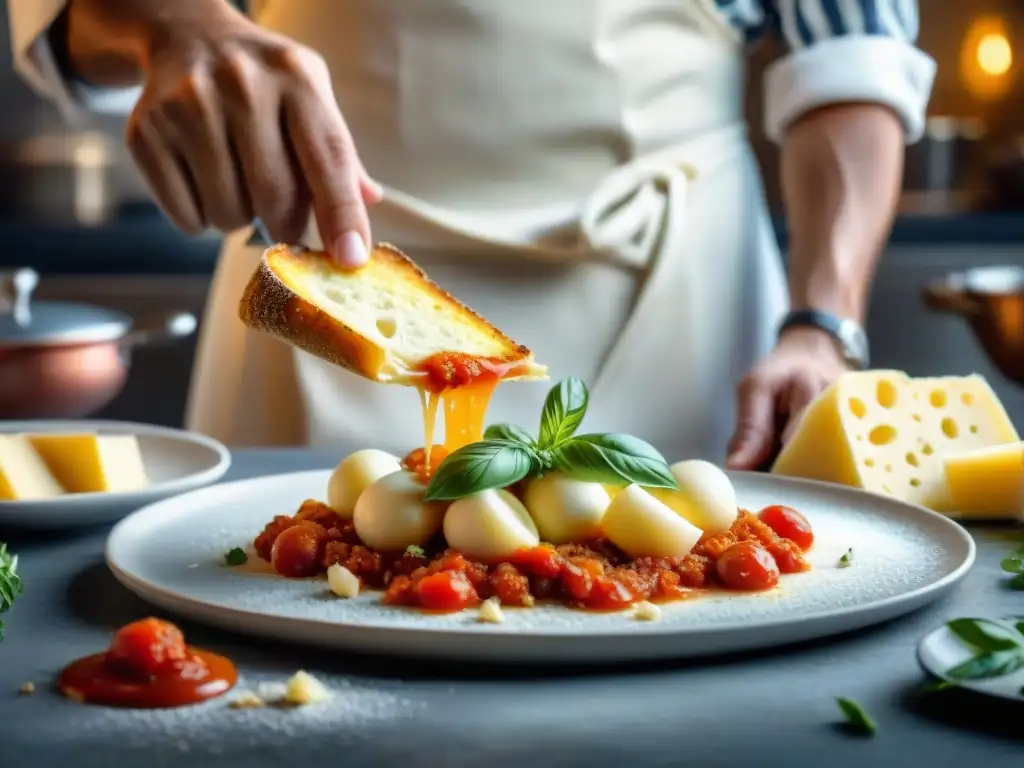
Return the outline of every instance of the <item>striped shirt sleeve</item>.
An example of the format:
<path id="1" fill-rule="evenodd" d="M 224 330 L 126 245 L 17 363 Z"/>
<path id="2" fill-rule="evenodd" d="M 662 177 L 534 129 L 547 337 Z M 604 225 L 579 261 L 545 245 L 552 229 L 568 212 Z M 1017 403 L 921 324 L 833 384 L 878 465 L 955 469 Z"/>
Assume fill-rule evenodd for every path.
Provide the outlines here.
<path id="1" fill-rule="evenodd" d="M 909 143 L 915 141 L 923 134 L 927 105 L 935 75 L 935 62 L 915 46 L 919 29 L 918 0 L 763 0 L 765 15 L 770 26 L 789 48 L 788 55 L 772 65 L 765 74 L 765 129 L 772 140 L 781 141 L 789 125 L 804 114 L 818 107 L 841 102 L 871 102 L 888 106 L 902 119 Z"/>

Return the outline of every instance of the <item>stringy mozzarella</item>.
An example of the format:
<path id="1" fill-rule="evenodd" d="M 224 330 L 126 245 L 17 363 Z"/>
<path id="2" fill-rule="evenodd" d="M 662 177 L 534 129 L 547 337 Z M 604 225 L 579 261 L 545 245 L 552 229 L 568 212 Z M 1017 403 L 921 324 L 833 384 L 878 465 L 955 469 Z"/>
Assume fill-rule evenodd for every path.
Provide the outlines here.
<path id="1" fill-rule="evenodd" d="M 386 452 L 375 449 L 365 449 L 351 454 L 341 461 L 329 479 L 327 490 L 327 503 L 338 515 L 345 519 L 351 519 L 358 499 L 365 489 L 383 477 L 401 471 L 401 466 L 398 458 Z"/>
<path id="2" fill-rule="evenodd" d="M 380 551 L 398 551 L 413 545 L 424 545 L 440 529 L 444 516 L 445 504 L 436 502 L 424 502 L 426 487 L 414 473 L 399 471 L 381 478 L 369 486 L 360 496 L 355 506 L 353 519 L 356 532 L 362 542 L 372 549 Z"/>
<path id="3" fill-rule="evenodd" d="M 627 487 L 614 498 L 604 516 L 602 524 L 606 535 L 611 541 L 631 557 L 682 557 L 689 553 L 701 537 L 703 532 L 641 487 L 635 484 Z"/>
<path id="4" fill-rule="evenodd" d="M 538 530 L 526 507 L 513 494 L 501 489 L 480 492 L 453 502 L 444 517 L 443 530 L 449 546 L 470 557 L 487 560 L 512 556 L 518 549 L 536 547 L 540 541 Z"/>
<path id="5" fill-rule="evenodd" d="M 609 492 L 600 484 L 572 479 L 559 472 L 550 472 L 529 482 L 524 495 L 524 502 L 538 529 L 541 539 L 556 545 L 584 541 L 595 538 L 601 534 L 600 523 L 610 503 Z"/>

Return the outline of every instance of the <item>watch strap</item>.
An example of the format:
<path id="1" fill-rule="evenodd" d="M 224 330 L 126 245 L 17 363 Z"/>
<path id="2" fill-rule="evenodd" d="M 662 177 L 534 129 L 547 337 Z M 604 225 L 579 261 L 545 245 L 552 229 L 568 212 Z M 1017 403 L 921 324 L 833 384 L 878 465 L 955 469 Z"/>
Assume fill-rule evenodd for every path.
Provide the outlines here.
<path id="1" fill-rule="evenodd" d="M 866 335 L 859 323 L 823 310 L 811 309 L 800 309 L 789 312 L 784 318 L 779 327 L 779 334 L 792 327 L 808 327 L 820 330 L 832 337 L 838 344 L 847 363 L 857 368 L 866 368 L 868 364 Z"/>

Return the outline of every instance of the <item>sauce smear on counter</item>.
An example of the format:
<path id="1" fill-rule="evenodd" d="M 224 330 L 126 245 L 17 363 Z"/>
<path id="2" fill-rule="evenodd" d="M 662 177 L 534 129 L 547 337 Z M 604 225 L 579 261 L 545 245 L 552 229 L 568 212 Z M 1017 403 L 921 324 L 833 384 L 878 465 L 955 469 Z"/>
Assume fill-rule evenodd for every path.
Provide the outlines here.
<path id="1" fill-rule="evenodd" d="M 196 704 L 222 695 L 233 687 L 237 679 L 237 671 L 231 661 L 224 657 L 186 645 L 181 631 L 173 624 L 154 618 L 148 618 L 124 626 L 116 633 L 107 651 L 77 660 L 64 669 L 58 681 L 59 690 L 67 697 L 77 701 L 107 706 L 135 708 L 167 708 Z"/>

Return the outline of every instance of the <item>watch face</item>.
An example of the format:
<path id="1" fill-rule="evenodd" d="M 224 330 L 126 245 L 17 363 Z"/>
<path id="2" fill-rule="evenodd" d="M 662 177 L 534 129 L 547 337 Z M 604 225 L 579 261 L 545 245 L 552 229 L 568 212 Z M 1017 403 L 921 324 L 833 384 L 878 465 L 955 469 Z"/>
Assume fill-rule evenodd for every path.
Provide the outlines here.
<path id="1" fill-rule="evenodd" d="M 869 355 L 868 342 L 864 329 L 857 323 L 850 321 L 844 321 L 840 327 L 838 335 L 844 348 L 844 353 L 848 362 L 859 367 L 867 367 Z"/>

